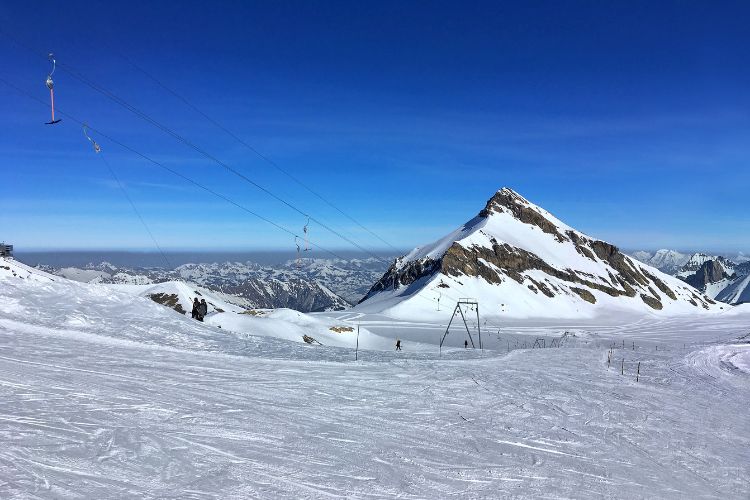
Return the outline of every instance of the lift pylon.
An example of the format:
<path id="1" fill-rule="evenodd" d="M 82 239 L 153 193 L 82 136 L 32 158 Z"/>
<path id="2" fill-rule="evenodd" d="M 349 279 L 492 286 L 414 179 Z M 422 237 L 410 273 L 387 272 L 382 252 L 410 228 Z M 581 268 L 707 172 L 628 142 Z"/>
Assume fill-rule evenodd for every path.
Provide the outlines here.
<path id="1" fill-rule="evenodd" d="M 470 342 L 471 342 L 472 348 L 476 348 L 463 309 L 462 311 L 462 306 L 470 306 L 472 311 L 476 311 L 479 348 L 483 349 L 481 337 L 481 328 L 479 318 L 479 305 L 477 299 L 465 298 L 460 298 L 457 302 L 450 320 L 445 332 L 440 341 L 440 350 L 442 350 L 443 343 L 449 332 L 452 322 L 456 316 L 457 312 L 460 315 L 463 322 Z"/>

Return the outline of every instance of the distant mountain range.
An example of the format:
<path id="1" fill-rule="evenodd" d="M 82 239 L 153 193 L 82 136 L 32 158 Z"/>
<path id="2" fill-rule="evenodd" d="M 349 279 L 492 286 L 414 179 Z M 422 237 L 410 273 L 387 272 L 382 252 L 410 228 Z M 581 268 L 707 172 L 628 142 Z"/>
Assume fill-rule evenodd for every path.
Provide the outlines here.
<path id="1" fill-rule="evenodd" d="M 284 307 L 304 312 L 344 309 L 357 302 L 387 267 L 387 261 L 373 258 L 344 260 L 339 259 L 304 258 L 299 260 L 291 260 L 277 266 L 265 266 L 250 262 L 232 262 L 184 264 L 173 270 L 158 268 L 135 268 L 116 266 L 108 262 L 91 263 L 81 267 L 65 267 L 37 266 L 42 270 L 80 282 L 114 284 L 137 284 L 141 285 L 179 280 L 197 284 L 205 288 L 241 298 L 252 307 L 263 308 L 279 308 Z"/>
<path id="2" fill-rule="evenodd" d="M 672 250 L 662 249 L 653 253 L 642 251 L 632 252 L 632 256 L 640 261 L 658 268 L 663 272 L 677 277 L 712 298 L 733 305 L 750 302 L 750 258 L 741 252 L 730 257 L 719 255 L 712 255 L 704 253 L 685 254 Z"/>
<path id="3" fill-rule="evenodd" d="M 303 258 L 272 265 L 253 262 L 221 262 L 187 263 L 173 269 L 116 265 L 106 261 L 74 267 L 37 266 L 45 271 L 80 282 L 112 284 L 148 284 L 183 281 L 237 298 L 243 306 L 259 308 L 288 308 L 306 312 L 346 309 L 360 302 L 371 304 L 381 301 L 387 289 L 395 287 L 397 297 L 414 290 L 417 282 L 431 282 L 430 276 L 443 275 L 433 294 L 420 291 L 435 308 L 444 296 L 443 304 L 450 302 L 453 288 L 468 296 L 481 295 L 449 281 L 454 276 L 481 276 L 494 286 L 511 280 L 525 286 L 510 293 L 513 298 L 534 294 L 521 302 L 530 315 L 545 313 L 550 304 L 537 304 L 540 292 L 546 298 L 565 295 L 567 308 L 561 307 L 557 315 L 569 315 L 590 307 L 579 303 L 613 302 L 632 304 L 627 298 L 640 297 L 645 304 L 658 310 L 672 300 L 669 292 L 658 293 L 662 286 L 673 294 L 682 287 L 673 282 L 669 284 L 648 268 L 639 268 L 630 257 L 690 285 L 709 299 L 734 304 L 750 302 L 750 257 L 742 253 L 727 255 L 688 253 L 667 249 L 633 252 L 627 256 L 614 247 L 576 231 L 510 189 L 497 192 L 479 216 L 432 246 L 422 247 L 395 261 L 386 257 L 341 259 Z M 499 301 L 500 312 L 507 313 L 513 301 L 509 298 Z M 709 304 L 699 296 L 687 299 L 698 304 Z M 534 228 L 534 236 L 527 234 L 529 227 Z M 549 236 L 555 241 L 540 240 Z"/>

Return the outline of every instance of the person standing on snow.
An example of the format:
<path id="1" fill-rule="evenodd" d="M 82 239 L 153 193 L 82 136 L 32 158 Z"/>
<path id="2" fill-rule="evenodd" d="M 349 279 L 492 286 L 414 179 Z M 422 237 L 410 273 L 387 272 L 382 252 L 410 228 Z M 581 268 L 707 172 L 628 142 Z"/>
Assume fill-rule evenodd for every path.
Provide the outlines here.
<path id="1" fill-rule="evenodd" d="M 208 311 L 207 304 L 205 299 L 201 299 L 198 312 L 199 313 L 198 318 L 199 321 L 203 321 L 205 316 L 206 316 Z"/>
<path id="2" fill-rule="evenodd" d="M 199 315 L 200 304 L 197 298 L 198 297 L 196 297 L 193 302 L 191 315 L 193 319 L 197 319 Z"/>
<path id="3" fill-rule="evenodd" d="M 469 341 L 465 340 L 465 349 L 469 348 L 468 347 L 468 342 Z"/>
<path id="4" fill-rule="evenodd" d="M 397 339 L 396 344 L 396 349 L 397 351 L 401 351 L 401 343 L 400 339 Z"/>

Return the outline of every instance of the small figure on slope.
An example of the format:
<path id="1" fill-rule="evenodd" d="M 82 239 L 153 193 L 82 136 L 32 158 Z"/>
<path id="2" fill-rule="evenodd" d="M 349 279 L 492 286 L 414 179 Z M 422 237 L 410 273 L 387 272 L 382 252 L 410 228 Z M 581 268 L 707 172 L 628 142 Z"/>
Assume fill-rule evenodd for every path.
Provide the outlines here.
<path id="1" fill-rule="evenodd" d="M 397 339 L 396 344 L 396 349 L 397 351 L 401 351 L 401 340 L 399 339 Z"/>
<path id="2" fill-rule="evenodd" d="M 205 316 L 207 315 L 208 309 L 207 304 L 205 299 L 201 299 L 201 301 L 199 307 L 199 314 L 198 319 L 199 321 L 203 321 Z"/>
<path id="3" fill-rule="evenodd" d="M 196 297 L 193 302 L 192 306 L 192 310 L 191 314 L 193 319 L 197 319 L 199 315 L 200 304 L 198 298 Z"/>

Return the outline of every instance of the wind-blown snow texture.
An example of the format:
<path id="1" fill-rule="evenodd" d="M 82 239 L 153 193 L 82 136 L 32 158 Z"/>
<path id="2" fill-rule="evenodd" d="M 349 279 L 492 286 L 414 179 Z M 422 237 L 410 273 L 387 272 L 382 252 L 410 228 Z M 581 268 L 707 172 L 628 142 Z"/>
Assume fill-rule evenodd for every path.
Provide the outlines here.
<path id="1" fill-rule="evenodd" d="M 750 493 L 750 428 L 746 425 L 750 386 L 748 359 L 748 306 L 701 317 L 641 320 L 624 324 L 506 324 L 500 330 L 484 330 L 486 352 L 445 348 L 441 359 L 434 345 L 442 332 L 445 311 L 434 323 L 411 323 L 354 312 L 299 315 L 306 328 L 361 324 L 373 339 L 404 338 L 404 352 L 360 351 L 360 362 L 353 362 L 353 348 L 312 346 L 273 338 L 274 328 L 263 329 L 263 336 L 235 333 L 196 321 L 139 295 L 145 290 L 75 283 L 0 259 L 0 498 L 551 498 L 747 498 Z M 530 345 L 536 337 L 561 338 L 562 348 L 512 350 L 517 343 Z M 607 352 L 612 344 L 628 347 L 615 349 L 613 366 L 607 367 Z M 161 292 L 193 293 L 176 282 Z M 281 330 L 292 322 L 283 318 L 265 318 Z M 454 346 L 463 343 L 459 332 L 448 336 Z M 209 319 L 240 314 L 213 311 Z M 636 363 L 641 362 L 641 382 L 635 383 Z M 626 375 L 619 375 L 622 358 Z"/>

